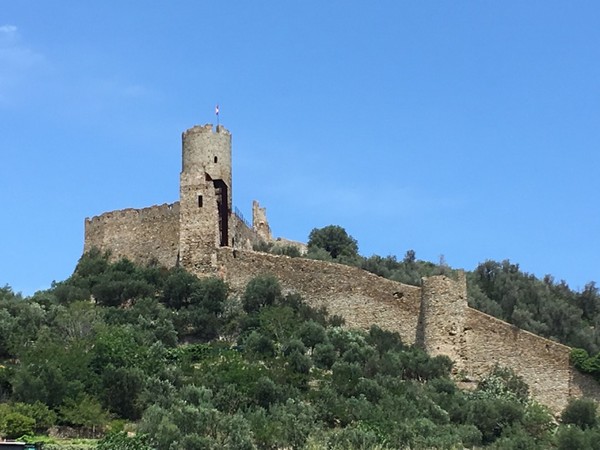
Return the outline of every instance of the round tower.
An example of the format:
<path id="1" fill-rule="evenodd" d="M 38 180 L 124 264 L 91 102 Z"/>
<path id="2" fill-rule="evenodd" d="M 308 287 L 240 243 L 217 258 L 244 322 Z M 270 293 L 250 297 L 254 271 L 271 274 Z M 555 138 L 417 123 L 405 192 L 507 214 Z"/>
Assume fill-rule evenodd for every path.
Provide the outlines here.
<path id="1" fill-rule="evenodd" d="M 213 179 L 222 179 L 231 190 L 232 177 L 231 134 L 222 126 L 218 126 L 214 132 L 211 123 L 203 126 L 195 126 L 182 133 L 182 172 L 191 172 L 199 170 L 206 172 Z"/>
<path id="2" fill-rule="evenodd" d="M 443 355 L 449 356 L 455 363 L 455 369 L 463 369 L 466 362 L 464 357 L 465 341 L 464 328 L 467 305 L 466 279 L 463 271 L 458 271 L 458 280 L 454 280 L 444 275 L 427 277 L 422 279 L 420 316 L 417 333 L 417 344 L 432 356 Z"/>
<path id="3" fill-rule="evenodd" d="M 180 177 L 180 247 L 179 261 L 183 267 L 196 273 L 202 272 L 209 273 L 216 269 L 216 247 L 231 245 L 229 226 L 232 204 L 231 135 L 223 126 L 217 126 L 216 131 L 211 124 L 195 126 L 182 133 L 182 169 Z"/>

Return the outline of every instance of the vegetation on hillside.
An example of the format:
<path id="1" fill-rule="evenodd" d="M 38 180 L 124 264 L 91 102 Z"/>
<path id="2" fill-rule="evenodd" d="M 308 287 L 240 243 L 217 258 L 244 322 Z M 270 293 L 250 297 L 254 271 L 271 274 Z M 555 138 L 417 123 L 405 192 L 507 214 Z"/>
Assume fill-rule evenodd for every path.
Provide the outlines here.
<path id="1" fill-rule="evenodd" d="M 452 363 L 447 357 L 430 357 L 418 349 L 404 344 L 398 335 L 373 327 L 368 332 L 346 329 L 341 318 L 310 307 L 298 295 L 283 295 L 277 280 L 267 275 L 250 280 L 241 298 L 232 298 L 224 281 L 212 278 L 200 279 L 180 269 L 137 266 L 126 260 L 110 263 L 106 255 L 95 252 L 82 256 L 72 277 L 26 299 L 6 286 L 0 289 L 0 435 L 10 438 L 43 434 L 56 424 L 74 427 L 83 435 L 106 435 L 98 443 L 98 449 L 128 450 L 221 448 L 238 449 L 336 449 L 457 448 L 481 446 L 496 448 L 600 448 L 600 431 L 595 404 L 585 400 L 572 401 L 557 424 L 545 408 L 532 401 L 522 380 L 506 368 L 496 368 L 472 393 L 459 390 L 449 376 Z M 470 304 L 531 330 L 565 342 L 578 339 L 593 353 L 599 345 L 593 332 L 598 296 L 594 286 L 579 294 L 550 279 L 538 280 L 509 263 L 486 262 L 468 275 Z M 418 284 L 420 277 L 453 271 L 446 265 L 418 261 L 410 250 L 401 262 L 392 257 L 360 257 L 356 241 L 340 227 L 330 227 L 325 233 L 311 232 L 309 256 L 357 265 L 376 274 L 407 283 Z M 324 235 L 331 246 L 316 244 Z M 124 431 L 136 431 L 133 438 Z"/>

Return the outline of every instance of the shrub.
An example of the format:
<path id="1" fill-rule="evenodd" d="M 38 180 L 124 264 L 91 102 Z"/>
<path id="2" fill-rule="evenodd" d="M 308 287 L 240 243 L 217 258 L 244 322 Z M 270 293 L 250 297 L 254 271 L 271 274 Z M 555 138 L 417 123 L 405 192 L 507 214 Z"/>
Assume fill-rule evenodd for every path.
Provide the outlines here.
<path id="1" fill-rule="evenodd" d="M 3 421 L 3 433 L 6 438 L 11 439 L 15 439 L 25 435 L 28 435 L 33 433 L 35 426 L 35 420 L 20 413 L 12 412 L 7 414 Z"/>
<path id="2" fill-rule="evenodd" d="M 145 435 L 137 435 L 130 437 L 124 432 L 119 432 L 117 433 L 110 433 L 98 442 L 97 446 L 97 450 L 153 450 L 148 444 Z"/>
<path id="3" fill-rule="evenodd" d="M 562 413 L 561 418 L 562 422 L 566 424 L 572 424 L 584 429 L 593 427 L 598 424 L 597 413 L 597 405 L 592 399 L 571 399 L 565 409 Z"/>

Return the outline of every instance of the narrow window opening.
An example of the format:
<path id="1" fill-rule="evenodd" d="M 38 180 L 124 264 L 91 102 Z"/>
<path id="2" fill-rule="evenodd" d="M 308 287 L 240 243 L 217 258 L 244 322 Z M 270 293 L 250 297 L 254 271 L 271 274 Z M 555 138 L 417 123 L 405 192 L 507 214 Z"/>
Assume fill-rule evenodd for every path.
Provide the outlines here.
<path id="1" fill-rule="evenodd" d="M 200 208 L 203 207 L 203 197 L 204 196 L 200 195 L 198 197 L 198 205 Z"/>
<path id="2" fill-rule="evenodd" d="M 218 160 L 217 156 L 214 156 L 214 163 L 217 163 L 218 161 Z"/>

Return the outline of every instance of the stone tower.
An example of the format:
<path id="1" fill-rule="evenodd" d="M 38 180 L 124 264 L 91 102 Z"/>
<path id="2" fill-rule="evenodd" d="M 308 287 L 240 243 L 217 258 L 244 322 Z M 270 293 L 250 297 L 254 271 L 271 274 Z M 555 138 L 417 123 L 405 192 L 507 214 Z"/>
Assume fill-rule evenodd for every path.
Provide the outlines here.
<path id="1" fill-rule="evenodd" d="M 443 275 L 433 276 L 422 279 L 421 302 L 419 321 L 417 329 L 416 343 L 432 356 L 441 355 L 448 355 L 455 363 L 455 370 L 466 370 L 465 345 L 465 318 L 467 307 L 466 277 L 461 269 L 458 273 L 458 281 Z"/>
<path id="2" fill-rule="evenodd" d="M 182 133 L 182 169 L 180 177 L 179 264 L 185 268 L 195 272 L 212 273 L 216 267 L 216 248 L 222 246 L 231 246 L 230 221 L 232 206 L 231 134 L 223 126 L 217 126 L 214 131 L 211 123 L 203 126 L 195 126 Z"/>

